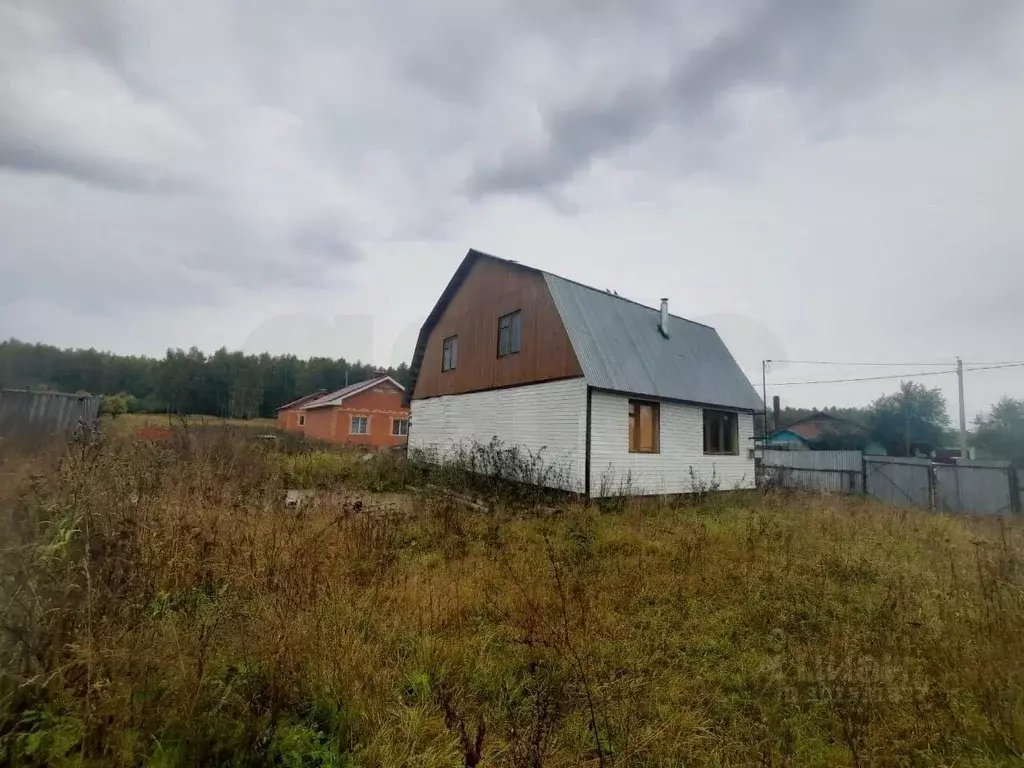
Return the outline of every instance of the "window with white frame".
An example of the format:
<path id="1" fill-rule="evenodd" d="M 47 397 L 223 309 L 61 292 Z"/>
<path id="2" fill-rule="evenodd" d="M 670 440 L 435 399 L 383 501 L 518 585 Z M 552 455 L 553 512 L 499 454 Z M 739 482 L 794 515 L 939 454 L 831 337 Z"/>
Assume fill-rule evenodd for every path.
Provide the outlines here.
<path id="1" fill-rule="evenodd" d="M 350 433 L 356 435 L 368 434 L 368 417 L 364 416 L 351 416 L 351 424 Z"/>
<path id="2" fill-rule="evenodd" d="M 392 436 L 408 436 L 408 419 L 392 419 Z"/>

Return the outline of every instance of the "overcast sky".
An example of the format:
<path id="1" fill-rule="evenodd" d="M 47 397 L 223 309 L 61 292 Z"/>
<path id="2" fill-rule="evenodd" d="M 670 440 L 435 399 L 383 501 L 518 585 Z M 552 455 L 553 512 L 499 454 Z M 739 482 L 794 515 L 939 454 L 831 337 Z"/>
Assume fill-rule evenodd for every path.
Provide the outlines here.
<path id="1" fill-rule="evenodd" d="M 468 247 L 511 258 L 653 305 L 667 295 L 674 313 L 715 324 L 751 377 L 759 382 L 761 358 L 915 363 L 892 368 L 774 365 L 770 383 L 903 373 L 960 355 L 969 363 L 1024 361 L 1024 4 L 1016 0 L 808 0 L 715 3 L 675 0 L 444 0 L 428 3 L 332 0 L 149 0 L 142 2 L 0 0 L 0 336 L 161 356 L 169 345 L 369 357 L 384 365 L 410 359 L 417 329 Z M 896 387 L 895 381 L 768 389 L 794 405 L 858 404 Z M 969 416 L 1005 393 L 1024 398 L 1024 368 L 970 374 L 967 381 Z M 954 376 L 923 378 L 955 397 Z"/>

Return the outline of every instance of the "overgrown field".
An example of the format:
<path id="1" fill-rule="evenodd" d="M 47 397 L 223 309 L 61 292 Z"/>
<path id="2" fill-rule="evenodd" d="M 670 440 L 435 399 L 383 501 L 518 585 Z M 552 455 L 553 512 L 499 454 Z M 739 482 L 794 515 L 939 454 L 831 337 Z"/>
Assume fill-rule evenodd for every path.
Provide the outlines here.
<path id="1" fill-rule="evenodd" d="M 618 500 L 592 507 L 491 483 L 481 486 L 455 467 L 431 471 L 391 455 L 368 459 L 291 440 L 261 441 L 244 429 L 183 430 L 155 443 L 121 437 L 25 457 L 6 445 L 0 458 L 0 676 L 0 765 L 558 766 L 793 765 L 1010 765 L 1024 755 L 1024 532 L 1016 521 L 958 519 L 890 509 L 859 499 L 748 493 L 658 503 Z M 315 487 L 317 493 L 296 508 L 284 505 L 284 490 Z"/>
<path id="2" fill-rule="evenodd" d="M 221 426 L 227 424 L 233 427 L 246 427 L 264 430 L 272 430 L 276 428 L 276 420 L 266 418 L 240 419 L 221 419 L 209 416 L 195 415 L 185 417 L 184 423 L 181 417 L 164 414 L 148 413 L 130 413 L 120 415 L 115 418 L 105 417 L 105 429 L 123 435 L 135 435 L 143 430 L 181 428 L 183 424 L 194 426 Z"/>

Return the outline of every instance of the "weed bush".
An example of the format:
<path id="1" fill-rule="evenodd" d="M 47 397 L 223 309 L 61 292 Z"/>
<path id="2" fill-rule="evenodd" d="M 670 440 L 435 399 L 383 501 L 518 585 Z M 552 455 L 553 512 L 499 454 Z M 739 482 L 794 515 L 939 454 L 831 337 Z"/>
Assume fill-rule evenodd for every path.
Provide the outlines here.
<path id="1" fill-rule="evenodd" d="M 856 498 L 702 491 L 683 501 L 634 501 L 624 495 L 604 509 L 560 498 L 560 515 L 532 515 L 528 499 L 551 502 L 536 489 L 483 478 L 463 463 L 438 468 L 390 455 L 370 456 L 303 443 L 286 445 L 233 430 L 177 428 L 172 439 L 149 443 L 116 436 L 44 454 L 17 455 L 0 445 L 0 763 L 18 765 L 560 766 L 565 765 L 1008 765 L 1024 756 L 1024 531 L 1018 520 L 957 518 L 898 510 Z M 316 491 L 306 504 L 286 507 L 283 491 L 298 487 Z"/>

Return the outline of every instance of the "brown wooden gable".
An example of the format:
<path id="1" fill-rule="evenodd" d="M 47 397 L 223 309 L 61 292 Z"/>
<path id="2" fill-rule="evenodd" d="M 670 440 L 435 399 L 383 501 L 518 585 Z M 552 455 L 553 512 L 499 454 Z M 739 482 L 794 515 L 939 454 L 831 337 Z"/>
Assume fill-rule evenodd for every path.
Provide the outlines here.
<path id="1" fill-rule="evenodd" d="M 419 399 L 581 376 L 583 372 L 542 273 L 472 251 L 466 258 L 472 261 L 461 280 L 448 297 L 447 304 L 436 308 L 433 328 L 424 327 L 414 361 L 415 386 L 411 398 Z M 498 357 L 498 326 L 500 316 L 520 310 L 520 352 Z M 442 371 L 443 340 L 453 336 L 458 338 L 457 364 L 453 370 Z"/>

